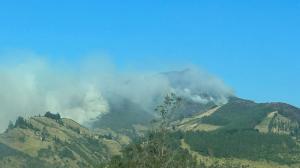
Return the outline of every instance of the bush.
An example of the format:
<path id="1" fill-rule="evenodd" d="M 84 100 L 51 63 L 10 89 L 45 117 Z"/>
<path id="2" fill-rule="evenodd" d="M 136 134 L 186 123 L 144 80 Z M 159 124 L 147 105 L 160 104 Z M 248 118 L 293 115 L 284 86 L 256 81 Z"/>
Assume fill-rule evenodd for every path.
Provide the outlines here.
<path id="1" fill-rule="evenodd" d="M 59 152 L 59 156 L 62 158 L 69 158 L 73 160 L 75 160 L 76 159 L 72 151 L 69 149 L 65 147 L 60 151 Z"/>

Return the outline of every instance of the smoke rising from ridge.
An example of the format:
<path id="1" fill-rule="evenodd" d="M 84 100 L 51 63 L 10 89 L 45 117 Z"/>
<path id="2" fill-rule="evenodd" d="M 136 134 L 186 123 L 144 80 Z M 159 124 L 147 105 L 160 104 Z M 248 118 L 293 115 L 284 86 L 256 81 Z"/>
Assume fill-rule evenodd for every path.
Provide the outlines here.
<path id="1" fill-rule="evenodd" d="M 151 73 L 133 72 L 131 73 L 119 72 L 113 68 L 114 66 L 100 59 L 94 59 L 90 61 L 85 61 L 84 65 L 75 68 L 71 68 L 67 66 L 58 66 L 47 61 L 37 58 L 36 58 L 6 65 L 0 63 L 0 131 L 6 130 L 9 120 L 14 120 L 19 116 L 29 117 L 34 115 L 43 114 L 47 111 L 58 112 L 64 117 L 71 118 L 82 124 L 89 122 L 90 120 L 109 112 L 109 101 L 114 101 L 111 95 L 118 96 L 138 104 L 146 111 L 151 112 L 154 107 L 163 97 L 167 92 L 174 92 L 179 95 L 199 103 L 205 103 L 213 101 L 219 104 L 226 102 L 228 96 L 234 95 L 232 90 L 228 87 L 219 79 L 203 71 L 193 68 L 183 71 L 163 73 Z"/>

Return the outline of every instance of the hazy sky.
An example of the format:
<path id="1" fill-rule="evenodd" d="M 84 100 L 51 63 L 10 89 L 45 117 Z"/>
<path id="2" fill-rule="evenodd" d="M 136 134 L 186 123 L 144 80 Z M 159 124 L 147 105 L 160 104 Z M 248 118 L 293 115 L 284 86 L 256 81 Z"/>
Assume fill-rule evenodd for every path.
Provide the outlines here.
<path id="1" fill-rule="evenodd" d="M 227 0 L 213 1 L 188 0 L 132 1 L 116 0 L 103 1 L 99 0 L 91 1 L 87 0 L 81 1 L 47 0 L 26 1 L 2 0 L 0 4 L 0 55 L 6 55 L 13 52 L 34 52 L 52 61 L 59 61 L 63 60 L 71 65 L 76 65 L 83 56 L 95 53 L 105 55 L 115 62 L 118 69 L 147 70 L 164 70 L 192 64 L 200 67 L 220 77 L 235 90 L 238 96 L 259 101 L 283 101 L 300 106 L 300 9 L 300 0 L 256 0 L 240 1 Z M 9 58 L 0 56 L 1 62 Z M 13 54 L 15 58 L 19 54 Z"/>

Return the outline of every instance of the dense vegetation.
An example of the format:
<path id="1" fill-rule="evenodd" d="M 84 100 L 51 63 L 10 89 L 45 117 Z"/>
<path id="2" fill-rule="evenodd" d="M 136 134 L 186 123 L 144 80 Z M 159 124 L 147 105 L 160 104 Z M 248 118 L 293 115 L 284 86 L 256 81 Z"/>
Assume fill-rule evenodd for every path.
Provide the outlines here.
<path id="1" fill-rule="evenodd" d="M 286 135 L 266 134 L 262 134 L 254 130 L 231 130 L 227 131 L 203 132 L 187 132 L 184 137 L 185 141 L 190 145 L 193 150 L 198 152 L 204 155 L 209 156 L 231 158 L 239 158 L 253 160 L 268 160 L 280 163 L 287 164 L 291 164 L 300 161 L 300 148 L 292 138 Z"/>
<path id="2" fill-rule="evenodd" d="M 250 166 L 246 164 L 234 163 L 229 159 L 222 162 L 218 161 L 213 161 L 209 164 L 202 160 L 198 160 L 186 150 L 181 147 L 180 141 L 183 137 L 183 134 L 180 132 L 167 133 L 165 136 L 165 140 L 161 139 L 164 137 L 161 132 L 151 132 L 148 137 L 132 143 L 123 149 L 122 156 L 114 156 L 106 166 L 108 168 L 171 168 L 247 168 Z"/>

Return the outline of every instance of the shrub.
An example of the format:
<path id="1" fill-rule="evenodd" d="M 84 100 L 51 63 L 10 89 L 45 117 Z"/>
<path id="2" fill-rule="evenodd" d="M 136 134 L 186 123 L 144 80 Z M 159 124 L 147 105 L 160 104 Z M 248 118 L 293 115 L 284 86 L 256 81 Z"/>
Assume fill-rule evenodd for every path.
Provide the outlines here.
<path id="1" fill-rule="evenodd" d="M 54 120 L 57 121 L 61 120 L 61 117 L 59 113 L 55 114 L 54 114 L 50 112 L 46 112 L 46 114 L 44 116 L 46 117 Z"/>

